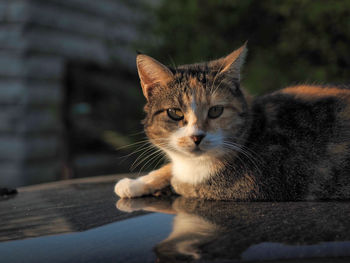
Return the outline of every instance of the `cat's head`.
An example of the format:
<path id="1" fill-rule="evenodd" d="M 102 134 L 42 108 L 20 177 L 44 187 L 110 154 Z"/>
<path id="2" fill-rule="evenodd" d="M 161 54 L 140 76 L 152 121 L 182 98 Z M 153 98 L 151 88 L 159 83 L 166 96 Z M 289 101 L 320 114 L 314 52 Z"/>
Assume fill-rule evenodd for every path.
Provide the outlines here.
<path id="1" fill-rule="evenodd" d="M 246 44 L 227 56 L 220 59 L 205 63 L 180 66 L 174 69 L 165 66 L 151 57 L 142 54 L 137 56 L 137 66 L 143 92 L 147 100 L 145 108 L 147 115 L 144 121 L 146 134 L 152 142 L 170 155 L 177 154 L 193 158 L 200 156 L 219 156 L 233 150 L 236 143 L 241 144 L 249 126 L 249 108 L 245 97 L 240 88 L 240 69 L 243 63 L 246 52 Z"/>

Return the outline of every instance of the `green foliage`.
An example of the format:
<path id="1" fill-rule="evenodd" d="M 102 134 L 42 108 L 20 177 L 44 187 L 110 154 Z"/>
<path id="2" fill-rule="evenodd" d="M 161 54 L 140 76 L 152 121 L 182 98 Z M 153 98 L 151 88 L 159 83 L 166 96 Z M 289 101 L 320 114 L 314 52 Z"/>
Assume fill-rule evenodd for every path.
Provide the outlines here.
<path id="1" fill-rule="evenodd" d="M 243 71 L 243 85 L 253 93 L 261 93 L 288 85 L 303 82 L 314 83 L 347 82 L 349 77 L 350 55 L 350 1 L 343 0 L 333 1 L 291 0 L 280 1 L 274 0 L 225 0 L 218 1 L 212 0 L 187 0 L 169 1 L 163 0 L 155 12 L 156 24 L 153 30 L 159 41 L 148 47 L 149 54 L 168 64 L 178 64 L 198 62 L 220 57 L 239 47 L 247 40 L 249 52 L 246 64 Z"/>

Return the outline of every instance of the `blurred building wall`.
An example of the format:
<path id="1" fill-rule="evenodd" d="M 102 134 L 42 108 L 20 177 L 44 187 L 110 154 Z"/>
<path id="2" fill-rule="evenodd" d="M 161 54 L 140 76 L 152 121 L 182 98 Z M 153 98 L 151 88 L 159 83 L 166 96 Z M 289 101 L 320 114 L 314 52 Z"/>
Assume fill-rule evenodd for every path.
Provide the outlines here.
<path id="1" fill-rule="evenodd" d="M 106 65 L 112 62 L 116 62 L 135 73 L 135 51 L 130 44 L 142 38 L 142 22 L 147 18 L 142 10 L 143 1 L 100 0 L 0 0 L 0 186 L 17 186 L 54 180 L 61 176 L 63 168 L 64 149 L 62 139 L 62 106 L 65 65 L 71 60 L 86 61 Z"/>

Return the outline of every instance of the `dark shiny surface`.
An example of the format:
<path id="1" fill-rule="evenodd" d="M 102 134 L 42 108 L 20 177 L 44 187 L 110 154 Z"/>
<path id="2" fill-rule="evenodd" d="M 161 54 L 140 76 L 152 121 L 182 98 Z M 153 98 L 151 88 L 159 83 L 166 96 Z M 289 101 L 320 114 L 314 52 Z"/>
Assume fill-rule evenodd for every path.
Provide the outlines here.
<path id="1" fill-rule="evenodd" d="M 187 200 L 181 197 L 161 198 L 150 197 L 127 200 L 118 200 L 113 193 L 113 184 L 119 177 L 83 180 L 21 188 L 16 196 L 0 199 L 0 262 L 156 262 L 186 262 L 190 261 L 207 262 L 247 262 L 251 261 L 280 262 L 350 262 L 350 202 L 298 202 L 278 203 L 258 202 L 248 203 L 220 202 L 197 200 Z"/>

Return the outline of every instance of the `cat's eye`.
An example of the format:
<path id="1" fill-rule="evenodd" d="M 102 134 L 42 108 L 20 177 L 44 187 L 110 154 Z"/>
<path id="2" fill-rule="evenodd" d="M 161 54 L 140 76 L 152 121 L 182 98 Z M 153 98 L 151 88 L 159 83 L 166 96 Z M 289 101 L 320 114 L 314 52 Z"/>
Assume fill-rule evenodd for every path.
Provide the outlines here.
<path id="1" fill-rule="evenodd" d="M 224 107 L 220 105 L 216 105 L 216 106 L 211 107 L 208 112 L 208 117 L 213 119 L 217 118 L 222 115 L 223 111 L 224 111 Z"/>
<path id="2" fill-rule="evenodd" d="M 184 118 L 184 114 L 183 113 L 180 109 L 176 108 L 169 108 L 171 109 L 167 109 L 167 113 L 170 118 L 176 121 L 179 121 L 183 119 Z"/>

